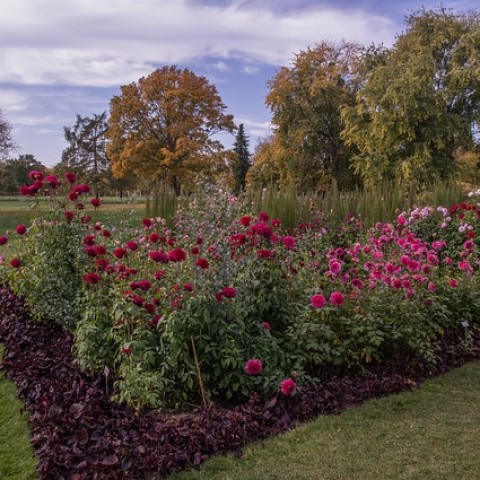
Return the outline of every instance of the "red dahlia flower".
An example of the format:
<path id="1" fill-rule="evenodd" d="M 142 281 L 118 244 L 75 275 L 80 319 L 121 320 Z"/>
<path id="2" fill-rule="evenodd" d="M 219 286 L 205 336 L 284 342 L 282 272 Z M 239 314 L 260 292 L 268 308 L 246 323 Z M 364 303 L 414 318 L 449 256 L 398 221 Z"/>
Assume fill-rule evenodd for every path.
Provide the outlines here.
<path id="1" fill-rule="evenodd" d="M 326 305 L 326 300 L 324 296 L 319 294 L 315 294 L 317 295 L 313 295 L 310 300 L 311 305 L 315 308 L 321 308 Z"/>
<path id="2" fill-rule="evenodd" d="M 285 395 L 290 395 L 295 391 L 296 387 L 297 386 L 295 381 L 291 378 L 287 378 L 281 382 L 280 388 L 281 392 Z"/>
<path id="3" fill-rule="evenodd" d="M 65 178 L 66 178 L 68 182 L 72 184 L 75 183 L 76 179 L 76 175 L 74 173 L 70 172 L 69 172 L 65 174 Z"/>
<path id="4" fill-rule="evenodd" d="M 18 258 L 13 258 L 10 262 L 11 267 L 15 268 L 19 268 L 21 265 L 21 260 Z"/>
<path id="5" fill-rule="evenodd" d="M 263 365 L 261 361 L 258 359 L 249 359 L 245 364 L 244 369 L 247 374 L 252 375 L 256 375 L 260 373 L 263 369 Z"/>
<path id="6" fill-rule="evenodd" d="M 22 235 L 26 234 L 27 233 L 27 229 L 26 225 L 22 224 L 18 224 L 20 225 L 17 225 L 16 229 L 15 229 L 17 234 Z"/>

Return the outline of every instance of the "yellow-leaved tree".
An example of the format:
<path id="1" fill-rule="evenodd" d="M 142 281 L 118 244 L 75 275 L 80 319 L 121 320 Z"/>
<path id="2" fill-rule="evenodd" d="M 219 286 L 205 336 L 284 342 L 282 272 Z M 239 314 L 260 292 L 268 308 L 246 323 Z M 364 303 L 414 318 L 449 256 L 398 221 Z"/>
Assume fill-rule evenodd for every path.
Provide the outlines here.
<path id="1" fill-rule="evenodd" d="M 183 187 L 191 188 L 200 177 L 214 179 L 227 169 L 224 147 L 219 140 L 212 138 L 216 134 L 222 132 L 234 133 L 235 127 L 232 115 L 225 114 L 226 107 L 222 102 L 215 86 L 209 83 L 205 77 L 198 76 L 188 69 L 180 69 L 175 66 L 168 66 L 157 70 L 135 82 L 121 87 L 121 94 L 112 98 L 110 102 L 110 114 L 107 135 L 109 139 L 108 152 L 114 175 L 119 178 L 134 174 L 154 182 L 165 181 L 179 194 Z"/>

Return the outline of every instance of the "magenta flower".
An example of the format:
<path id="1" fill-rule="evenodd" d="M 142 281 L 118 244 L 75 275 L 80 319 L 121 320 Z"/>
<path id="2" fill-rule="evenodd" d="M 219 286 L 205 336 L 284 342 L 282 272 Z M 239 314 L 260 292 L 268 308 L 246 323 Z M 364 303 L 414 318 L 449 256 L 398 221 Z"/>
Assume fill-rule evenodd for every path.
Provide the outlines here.
<path id="1" fill-rule="evenodd" d="M 65 178 L 66 178 L 68 182 L 72 184 L 75 183 L 76 179 L 76 175 L 74 173 L 70 172 L 69 172 L 65 174 Z"/>
<path id="2" fill-rule="evenodd" d="M 269 220 L 269 216 L 265 211 L 264 213 L 263 211 L 259 213 L 258 218 L 261 222 L 267 222 Z"/>
<path id="3" fill-rule="evenodd" d="M 339 262 L 334 260 L 329 263 L 329 265 L 330 271 L 334 274 L 338 274 L 340 273 L 342 269 L 342 264 Z"/>
<path id="4" fill-rule="evenodd" d="M 167 254 L 162 251 L 149 251 L 148 254 L 149 258 L 154 261 L 158 263 L 168 263 L 168 258 Z"/>
<path id="5" fill-rule="evenodd" d="M 245 364 L 244 369 L 247 374 L 252 375 L 257 375 L 262 371 L 263 367 L 263 366 L 262 362 L 258 359 L 249 359 Z"/>
<path id="6" fill-rule="evenodd" d="M 34 170 L 30 172 L 29 173 L 28 175 L 31 180 L 38 181 L 42 181 L 43 179 L 43 173 L 42 173 L 38 171 Z"/>
<path id="7" fill-rule="evenodd" d="M 21 265 L 21 260 L 18 258 L 13 258 L 10 262 L 11 267 L 15 268 L 19 268 Z"/>
<path id="8" fill-rule="evenodd" d="M 334 291 L 330 296 L 330 302 L 332 305 L 339 306 L 343 304 L 344 302 L 344 297 L 342 293 L 337 291 Z"/>
<path id="9" fill-rule="evenodd" d="M 221 294 L 226 298 L 235 298 L 236 296 L 237 291 L 236 288 L 232 287 L 225 287 L 221 290 Z"/>
<path id="10" fill-rule="evenodd" d="M 248 227 L 250 224 L 252 220 L 253 219 L 249 216 L 244 216 L 240 218 L 240 224 L 246 227 Z"/>
<path id="11" fill-rule="evenodd" d="M 96 208 L 100 207 L 101 203 L 101 199 L 99 198 L 92 198 L 90 201 L 91 204 Z"/>
<path id="12" fill-rule="evenodd" d="M 194 264 L 200 268 L 205 270 L 209 268 L 209 263 L 207 259 L 203 258 L 198 258 Z"/>
<path id="13" fill-rule="evenodd" d="M 8 237 L 6 236 L 0 236 L 0 246 L 4 245 L 8 243 Z"/>
<path id="14" fill-rule="evenodd" d="M 168 260 L 175 262 L 180 262 L 186 259 L 186 255 L 185 251 L 181 248 L 176 248 L 167 253 Z"/>
<path id="15" fill-rule="evenodd" d="M 126 253 L 126 251 L 124 248 L 120 247 L 115 249 L 114 248 L 113 255 L 118 259 L 120 259 L 124 257 Z"/>
<path id="16" fill-rule="evenodd" d="M 27 229 L 26 225 L 22 224 L 18 224 L 20 225 L 17 225 L 16 229 L 15 229 L 17 234 L 22 235 L 26 234 L 27 233 Z"/>
<path id="17" fill-rule="evenodd" d="M 316 294 L 312 296 L 310 300 L 311 305 L 315 308 L 321 308 L 326 305 L 326 300 L 324 296 L 320 294 Z"/>
<path id="18" fill-rule="evenodd" d="M 461 261 L 458 263 L 458 267 L 459 269 L 470 273 L 473 272 L 473 268 L 469 262 L 467 261 Z"/>
<path id="19" fill-rule="evenodd" d="M 84 275 L 84 280 L 87 285 L 99 284 L 100 278 L 98 274 L 94 272 L 92 272 Z"/>
<path id="20" fill-rule="evenodd" d="M 295 390 L 297 385 L 295 381 L 291 378 L 287 378 L 282 381 L 280 385 L 280 389 L 283 394 L 288 396 L 292 394 Z"/>
<path id="21" fill-rule="evenodd" d="M 296 244 L 296 239 L 292 236 L 284 236 L 282 239 L 283 244 L 287 250 L 292 250 L 295 248 Z"/>
<path id="22" fill-rule="evenodd" d="M 270 323 L 266 322 L 262 322 L 261 324 L 263 328 L 265 328 L 267 330 L 271 330 L 271 326 Z"/>

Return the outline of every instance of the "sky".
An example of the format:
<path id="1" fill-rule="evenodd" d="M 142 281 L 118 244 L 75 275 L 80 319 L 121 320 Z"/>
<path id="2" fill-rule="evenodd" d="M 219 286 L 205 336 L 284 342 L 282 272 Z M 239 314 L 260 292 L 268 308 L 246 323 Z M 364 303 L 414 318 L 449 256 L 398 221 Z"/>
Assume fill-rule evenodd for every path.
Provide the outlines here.
<path id="1" fill-rule="evenodd" d="M 206 77 L 214 84 L 237 125 L 244 123 L 252 151 L 259 138 L 269 135 L 271 113 L 264 103 L 268 90 L 267 83 L 282 66 L 288 66 L 295 54 L 323 40 L 333 41 L 350 40 L 366 45 L 373 43 L 391 46 L 404 28 L 404 16 L 422 7 L 431 8 L 439 5 L 439 1 L 388 0 L 38 0 L 0 0 L 0 109 L 13 128 L 13 136 L 19 148 L 12 156 L 32 154 L 47 167 L 60 162 L 62 152 L 67 146 L 63 136 L 63 126 L 74 126 L 76 115 L 89 116 L 108 110 L 110 99 L 120 93 L 120 86 L 131 83 L 166 65 L 176 65 Z M 443 5 L 457 13 L 478 7 L 478 0 L 443 1 Z M 229 148 L 235 138 L 226 134 L 221 140 Z"/>

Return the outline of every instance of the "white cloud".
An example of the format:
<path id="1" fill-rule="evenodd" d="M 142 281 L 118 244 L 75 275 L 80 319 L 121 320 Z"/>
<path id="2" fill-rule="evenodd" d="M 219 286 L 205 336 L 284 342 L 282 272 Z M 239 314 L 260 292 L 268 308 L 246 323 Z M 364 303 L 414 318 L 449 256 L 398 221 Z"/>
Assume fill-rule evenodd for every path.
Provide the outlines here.
<path id="1" fill-rule="evenodd" d="M 242 70 L 244 74 L 252 75 L 256 74 L 259 70 L 259 68 L 258 66 L 250 65 L 245 65 Z"/>
<path id="2" fill-rule="evenodd" d="M 18 91 L 8 89 L 6 90 L 0 90 L 0 109 L 6 113 L 16 112 L 23 111 L 27 108 L 27 97 Z"/>
<path id="3" fill-rule="evenodd" d="M 74 0 L 2 0 L 0 22 L 0 82 L 19 83 L 112 86 L 130 82 L 152 71 L 156 66 L 173 63 L 185 63 L 197 58 L 216 57 L 221 70 L 227 58 L 236 58 L 275 65 L 288 63 L 294 53 L 324 39 L 339 40 L 343 38 L 367 43 L 393 40 L 393 23 L 386 18 L 356 9 L 345 10 L 318 7 L 290 12 L 275 13 L 265 7 L 251 6 L 238 2 L 225 6 L 204 5 L 183 0 Z"/>

